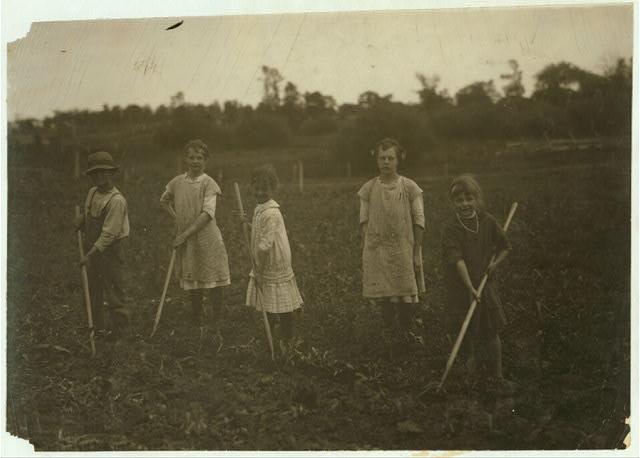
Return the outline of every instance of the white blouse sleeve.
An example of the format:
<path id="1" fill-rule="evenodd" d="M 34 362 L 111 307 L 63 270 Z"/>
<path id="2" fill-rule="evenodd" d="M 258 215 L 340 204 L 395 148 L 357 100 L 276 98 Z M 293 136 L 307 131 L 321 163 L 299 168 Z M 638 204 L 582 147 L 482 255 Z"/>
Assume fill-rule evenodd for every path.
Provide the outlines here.
<path id="1" fill-rule="evenodd" d="M 425 222 L 424 207 L 422 195 L 421 193 L 416 196 L 411 203 L 411 209 L 413 224 L 425 228 Z"/>
<path id="2" fill-rule="evenodd" d="M 277 211 L 268 210 L 263 213 L 258 229 L 257 238 L 257 249 L 259 253 L 269 251 L 275 240 L 275 237 L 279 227 L 279 216 Z"/>
<path id="3" fill-rule="evenodd" d="M 218 195 L 215 194 L 211 195 L 205 195 L 202 211 L 208 214 L 213 220 L 215 217 L 216 206 L 217 198 L 216 200 L 217 196 Z"/>

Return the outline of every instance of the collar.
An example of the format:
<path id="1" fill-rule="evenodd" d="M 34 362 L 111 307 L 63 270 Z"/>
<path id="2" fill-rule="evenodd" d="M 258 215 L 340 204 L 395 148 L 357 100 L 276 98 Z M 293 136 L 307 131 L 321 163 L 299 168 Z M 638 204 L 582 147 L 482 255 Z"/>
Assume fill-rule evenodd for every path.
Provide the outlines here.
<path id="1" fill-rule="evenodd" d="M 105 192 L 101 192 L 98 187 L 95 187 L 94 195 L 96 193 L 102 196 L 109 196 L 115 194 L 119 194 L 120 192 L 114 185 L 109 191 Z"/>
<path id="2" fill-rule="evenodd" d="M 258 204 L 256 207 L 256 212 L 263 211 L 272 208 L 279 208 L 280 206 L 275 200 L 271 199 L 263 203 Z"/>
<path id="3" fill-rule="evenodd" d="M 382 181 L 380 176 L 377 177 L 377 182 L 383 186 L 392 187 L 400 183 L 403 177 L 400 175 L 398 175 L 397 179 L 394 181 L 389 183 L 385 183 Z"/>
<path id="4" fill-rule="evenodd" d="M 206 176 L 207 178 L 207 174 L 203 172 L 202 174 L 195 178 L 193 178 L 190 176 L 189 176 L 188 172 L 185 172 L 184 175 L 183 175 L 186 181 L 192 182 L 196 183 L 201 181 L 205 179 Z"/>

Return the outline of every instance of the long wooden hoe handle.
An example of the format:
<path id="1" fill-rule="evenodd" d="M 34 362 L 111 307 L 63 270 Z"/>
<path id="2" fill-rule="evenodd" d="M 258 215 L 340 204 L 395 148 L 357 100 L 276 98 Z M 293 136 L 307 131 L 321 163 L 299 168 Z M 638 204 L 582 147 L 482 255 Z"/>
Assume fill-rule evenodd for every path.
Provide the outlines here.
<path id="1" fill-rule="evenodd" d="M 469 308 L 448 360 L 443 374 L 437 389 L 438 393 L 441 390 L 458 353 L 462 342 L 476 307 L 477 307 L 477 300 L 474 299 Z M 504 232 L 506 232 L 514 215 L 518 205 L 515 201 L 511 206 L 507 219 L 503 227 Z M 488 279 L 488 274 L 485 274 L 482 279 L 478 289 L 478 295 L 481 296 Z M 491 259 L 490 264 L 495 260 L 496 255 L 494 254 Z"/>
<path id="2" fill-rule="evenodd" d="M 272 360 L 275 360 L 275 354 L 271 330 L 266 312 L 261 303 L 263 321 L 270 351 Z M 256 273 L 256 266 L 251 251 L 249 232 L 246 222 L 243 219 L 242 225 L 245 241 L 249 254 L 254 274 Z M 237 182 L 234 182 L 234 186 L 238 208 L 241 216 L 244 216 L 244 211 L 239 187 Z M 256 293 L 260 290 L 261 287 L 254 275 L 254 284 L 256 288 Z M 258 295 L 256 294 L 256 303 L 257 299 Z"/>
<path id="3" fill-rule="evenodd" d="M 89 291 L 89 286 L 87 270 L 84 264 L 81 267 L 81 273 L 86 310 L 89 330 L 89 334 L 92 356 L 93 358 L 96 353 L 93 322 L 91 302 Z M 80 260 L 84 259 L 84 251 L 83 246 L 82 233 L 80 229 L 77 231 Z M 75 210 L 76 219 L 81 215 L 79 206 L 76 205 Z"/>
<path id="4" fill-rule="evenodd" d="M 162 294 L 155 318 L 152 332 L 150 336 L 153 337 L 157 329 L 161 316 L 165 300 L 168 287 L 171 277 L 175 261 L 176 253 L 175 247 L 172 252 L 169 265 L 166 276 Z"/>

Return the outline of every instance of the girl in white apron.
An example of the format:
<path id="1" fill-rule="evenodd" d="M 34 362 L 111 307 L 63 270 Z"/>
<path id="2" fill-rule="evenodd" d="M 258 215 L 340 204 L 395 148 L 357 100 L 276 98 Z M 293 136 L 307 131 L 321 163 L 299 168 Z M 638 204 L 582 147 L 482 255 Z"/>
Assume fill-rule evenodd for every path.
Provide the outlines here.
<path id="1" fill-rule="evenodd" d="M 392 331 L 398 330 L 400 339 L 407 339 L 412 317 L 413 304 L 419 301 L 418 295 L 425 291 L 422 263 L 422 241 L 425 224 L 424 209 L 422 191 L 414 181 L 398 174 L 398 165 L 407 158 L 405 151 L 395 139 L 382 139 L 371 152 L 376 160 L 380 174 L 363 185 L 358 193 L 360 201 L 360 223 L 364 242 L 362 259 L 363 265 L 363 296 L 380 305 L 383 319 L 383 336 L 388 343 Z"/>

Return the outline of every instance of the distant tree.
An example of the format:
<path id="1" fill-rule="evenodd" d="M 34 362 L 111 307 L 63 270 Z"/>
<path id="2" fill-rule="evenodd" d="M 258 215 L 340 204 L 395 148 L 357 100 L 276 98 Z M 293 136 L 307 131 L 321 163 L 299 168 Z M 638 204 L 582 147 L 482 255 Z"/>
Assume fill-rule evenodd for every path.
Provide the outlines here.
<path id="1" fill-rule="evenodd" d="M 456 103 L 458 107 L 462 107 L 470 105 L 492 105 L 499 97 L 494 85 L 493 80 L 491 80 L 484 82 L 475 82 L 459 90 L 456 94 Z"/>
<path id="2" fill-rule="evenodd" d="M 354 168 L 354 170 L 370 172 L 374 167 L 374 163 L 369 153 L 375 144 L 384 137 L 392 137 L 398 139 L 409 152 L 407 165 L 414 165 L 428 158 L 434 138 L 430 120 L 421 113 L 414 107 L 398 103 L 378 103 L 371 108 L 359 111 L 353 118 L 343 122 L 336 138 L 336 152 L 342 160 L 349 160 Z"/>
<path id="3" fill-rule="evenodd" d="M 435 75 L 428 77 L 421 73 L 416 73 L 416 77 L 420 83 L 422 87 L 421 89 L 417 91 L 420 98 L 420 102 L 422 107 L 428 110 L 436 110 L 451 105 L 451 99 L 446 90 L 438 90 L 438 86 L 440 82 L 439 76 Z"/>
<path id="4" fill-rule="evenodd" d="M 293 130 L 297 130 L 304 118 L 305 104 L 305 99 L 299 92 L 295 84 L 291 82 L 287 82 L 284 89 L 284 94 L 283 103 L 281 107 L 281 111 L 286 118 L 290 126 Z"/>
<path id="5" fill-rule="evenodd" d="M 171 96 L 170 101 L 170 106 L 173 110 L 174 109 L 185 104 L 185 97 L 183 92 L 179 90 L 175 95 Z"/>
<path id="6" fill-rule="evenodd" d="M 157 107 L 155 111 L 154 116 L 156 120 L 167 120 L 169 116 L 169 110 L 166 106 L 161 104 Z"/>
<path id="7" fill-rule="evenodd" d="M 241 115 L 242 107 L 240 103 L 236 100 L 224 101 L 223 119 L 225 124 L 233 124 L 239 120 Z"/>
<path id="8" fill-rule="evenodd" d="M 518 62 L 514 59 L 511 59 L 507 62 L 511 69 L 511 73 L 508 73 L 500 75 L 500 78 L 506 82 L 505 86 L 503 86 L 503 91 L 506 98 L 513 97 L 523 97 L 525 90 L 522 81 L 522 71 L 520 70 Z"/>
<path id="9" fill-rule="evenodd" d="M 356 104 L 349 103 L 345 103 L 339 106 L 338 110 L 339 116 L 342 118 L 346 118 L 351 117 L 355 115 L 360 112 L 360 107 Z"/>
<path id="10" fill-rule="evenodd" d="M 319 115 L 329 111 L 334 112 L 336 103 L 333 97 L 325 95 L 318 91 L 306 92 L 304 95 L 306 114 L 311 117 Z"/>
<path id="11" fill-rule="evenodd" d="M 370 109 L 375 107 L 379 105 L 391 102 L 392 97 L 391 93 L 384 96 L 381 96 L 377 93 L 373 91 L 367 91 L 359 95 L 358 100 L 358 106 L 363 109 Z"/>
<path id="12" fill-rule="evenodd" d="M 562 62 L 549 65 L 536 75 L 537 80 L 532 98 L 537 101 L 541 101 L 558 108 L 558 114 L 564 119 L 555 119 L 555 131 L 560 124 L 566 126 L 566 132 L 558 132 L 563 135 L 572 135 L 581 134 L 596 135 L 600 132 L 607 116 L 606 103 L 606 79 L 602 76 L 586 71 L 570 63 Z"/>
<path id="13" fill-rule="evenodd" d="M 280 104 L 280 93 L 279 84 L 282 82 L 283 78 L 279 71 L 275 68 L 264 65 L 262 66 L 263 78 L 262 76 L 263 85 L 263 94 L 262 105 L 273 112 Z"/>
<path id="14" fill-rule="evenodd" d="M 607 133 L 618 133 L 627 135 L 631 134 L 632 97 L 633 91 L 632 85 L 633 81 L 632 68 L 632 59 L 627 60 L 620 58 L 612 65 L 606 68 L 604 72 L 604 102 L 606 106 L 604 110 L 605 116 L 601 123 L 603 124 Z"/>

